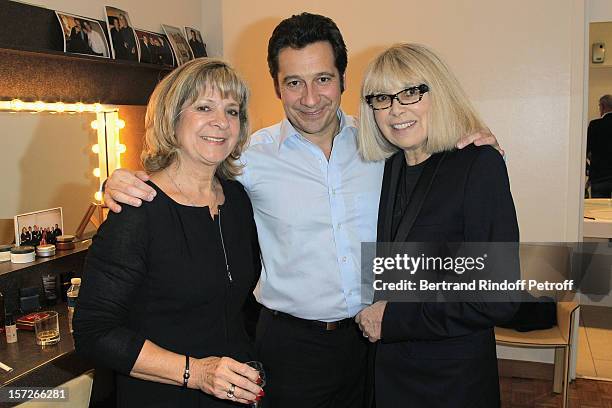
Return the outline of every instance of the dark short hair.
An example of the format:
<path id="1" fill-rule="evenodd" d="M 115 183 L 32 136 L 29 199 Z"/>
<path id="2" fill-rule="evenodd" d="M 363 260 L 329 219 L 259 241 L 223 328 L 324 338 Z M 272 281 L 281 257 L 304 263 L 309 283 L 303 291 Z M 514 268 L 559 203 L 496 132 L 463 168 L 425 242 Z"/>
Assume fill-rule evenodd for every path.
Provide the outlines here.
<path id="1" fill-rule="evenodd" d="M 283 48 L 290 47 L 294 49 L 301 49 L 311 44 L 322 41 L 329 42 L 333 50 L 335 61 L 335 65 L 340 75 L 341 90 L 344 91 L 344 75 L 348 60 L 347 53 L 347 49 L 339 29 L 333 20 L 325 16 L 314 14 L 304 12 L 281 21 L 274 30 L 268 44 L 268 55 L 267 59 L 270 72 L 278 92 L 278 73 L 279 69 L 278 58 L 279 53 Z"/>

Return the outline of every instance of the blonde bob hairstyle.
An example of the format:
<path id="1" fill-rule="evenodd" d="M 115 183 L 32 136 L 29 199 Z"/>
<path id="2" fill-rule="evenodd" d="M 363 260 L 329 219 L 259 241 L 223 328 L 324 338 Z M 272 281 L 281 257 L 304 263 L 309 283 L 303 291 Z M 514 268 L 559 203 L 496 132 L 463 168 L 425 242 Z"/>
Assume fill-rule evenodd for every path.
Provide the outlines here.
<path id="1" fill-rule="evenodd" d="M 408 87 L 423 84 L 428 85 L 430 91 L 423 96 L 431 98 L 431 104 L 427 126 L 427 140 L 424 147 L 426 153 L 432 154 L 453 149 L 460 138 L 473 133 L 485 127 L 458 81 L 443 61 L 431 50 L 423 45 L 403 43 L 392 46 L 374 59 L 367 68 L 362 85 L 361 95 L 358 140 L 360 154 L 365 160 L 372 161 L 384 160 L 400 149 L 388 142 L 379 129 L 374 116 L 374 112 L 364 99 L 367 95 L 384 93 L 391 94 Z"/>
<path id="2" fill-rule="evenodd" d="M 241 173 L 242 168 L 238 160 L 248 140 L 249 130 L 249 123 L 247 109 L 249 93 L 247 85 L 238 75 L 235 70 L 222 60 L 209 58 L 198 58 L 179 67 L 169 74 L 157 85 L 150 98 L 147 108 L 145 119 L 145 140 L 141 158 L 145 170 L 150 173 L 160 171 L 166 168 L 177 160 L 180 147 L 175 131 L 183 108 L 192 104 L 202 94 L 212 91 L 217 90 L 223 98 L 232 97 L 239 105 L 239 116 L 240 126 L 238 142 L 234 150 L 217 168 L 216 175 L 226 179 L 232 179 Z"/>

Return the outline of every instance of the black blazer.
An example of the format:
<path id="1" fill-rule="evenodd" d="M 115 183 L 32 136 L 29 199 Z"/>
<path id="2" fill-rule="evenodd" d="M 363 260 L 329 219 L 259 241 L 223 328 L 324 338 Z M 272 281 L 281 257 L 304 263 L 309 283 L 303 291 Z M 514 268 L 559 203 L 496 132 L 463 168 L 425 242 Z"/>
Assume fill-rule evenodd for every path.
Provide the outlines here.
<path id="1" fill-rule="evenodd" d="M 511 318 L 516 311 L 516 303 L 397 303 L 389 302 L 386 308 L 382 323 L 382 339 L 378 346 L 375 365 L 375 395 L 377 408 L 404 407 L 425 408 L 500 407 L 500 400 L 496 353 L 493 326 Z M 464 149 L 432 155 L 428 161 L 410 200 L 418 200 L 418 191 L 424 192 L 424 201 L 412 226 L 404 217 L 396 236 L 391 234 L 391 219 L 400 171 L 405 159 L 402 150 L 391 157 L 385 167 L 378 218 L 378 242 L 487 242 L 491 241 L 518 242 L 519 232 L 505 164 L 499 153 L 489 146 L 481 147 L 469 146 Z M 423 187 L 425 173 L 432 170 L 436 175 Z M 437 162 L 433 169 L 431 162 Z"/>
<path id="2" fill-rule="evenodd" d="M 612 180 L 612 113 L 607 113 L 602 118 L 596 119 L 591 121 L 588 127 L 587 140 L 587 154 L 591 155 L 590 172 L 590 181 L 596 182 Z"/>

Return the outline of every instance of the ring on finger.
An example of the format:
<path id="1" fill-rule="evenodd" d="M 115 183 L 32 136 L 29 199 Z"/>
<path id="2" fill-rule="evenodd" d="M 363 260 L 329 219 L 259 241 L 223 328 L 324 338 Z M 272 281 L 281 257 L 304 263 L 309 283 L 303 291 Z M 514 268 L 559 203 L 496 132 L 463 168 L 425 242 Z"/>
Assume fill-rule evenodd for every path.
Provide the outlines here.
<path id="1" fill-rule="evenodd" d="M 234 393 L 235 389 L 236 386 L 234 384 L 230 384 L 230 387 L 226 394 L 229 399 L 234 399 L 235 397 Z"/>

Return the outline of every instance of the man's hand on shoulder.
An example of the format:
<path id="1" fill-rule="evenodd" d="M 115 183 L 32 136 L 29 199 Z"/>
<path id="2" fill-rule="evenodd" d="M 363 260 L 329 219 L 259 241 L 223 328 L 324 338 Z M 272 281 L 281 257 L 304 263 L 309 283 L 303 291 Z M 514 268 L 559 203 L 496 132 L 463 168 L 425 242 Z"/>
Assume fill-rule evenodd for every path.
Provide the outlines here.
<path id="1" fill-rule="evenodd" d="M 461 149 L 473 143 L 474 145 L 479 146 L 486 145 L 490 145 L 497 150 L 501 155 L 505 157 L 505 153 L 498 143 L 497 139 L 488 128 L 486 128 L 462 138 L 456 145 L 457 149 Z"/>
<path id="2" fill-rule="evenodd" d="M 121 207 L 119 203 L 126 204 L 131 206 L 138 207 L 142 204 L 142 200 L 148 201 L 152 201 L 156 194 L 155 190 L 144 182 L 149 180 L 149 175 L 142 171 L 138 171 L 134 172 L 127 169 L 116 169 L 106 181 L 104 193 L 104 201 L 110 210 L 116 213 L 121 212 Z"/>

